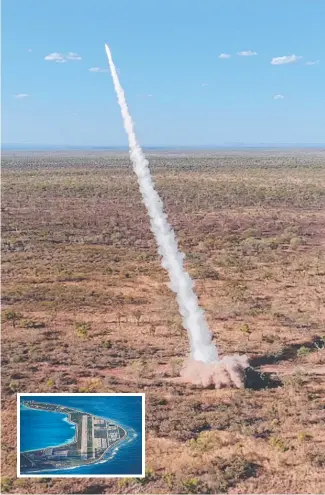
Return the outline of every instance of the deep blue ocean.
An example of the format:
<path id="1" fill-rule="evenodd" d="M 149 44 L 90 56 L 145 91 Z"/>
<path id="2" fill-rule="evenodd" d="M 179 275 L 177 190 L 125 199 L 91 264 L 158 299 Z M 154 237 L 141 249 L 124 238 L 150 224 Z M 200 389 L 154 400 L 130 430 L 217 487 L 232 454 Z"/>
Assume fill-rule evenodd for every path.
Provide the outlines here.
<path id="1" fill-rule="evenodd" d="M 36 395 L 25 398 L 29 400 L 34 400 L 39 402 L 52 403 L 70 407 L 108 419 L 112 420 L 122 426 L 128 433 L 127 440 L 108 452 L 106 458 L 99 463 L 73 469 L 32 472 L 34 474 L 63 474 L 76 475 L 80 474 L 89 475 L 140 475 L 142 471 L 142 398 L 138 396 L 102 397 L 90 396 L 92 397 L 82 396 L 61 397 L 49 396 L 45 397 Z M 31 409 L 20 405 L 20 451 L 34 450 L 61 445 L 74 439 L 75 427 L 67 421 L 67 415 Z"/>

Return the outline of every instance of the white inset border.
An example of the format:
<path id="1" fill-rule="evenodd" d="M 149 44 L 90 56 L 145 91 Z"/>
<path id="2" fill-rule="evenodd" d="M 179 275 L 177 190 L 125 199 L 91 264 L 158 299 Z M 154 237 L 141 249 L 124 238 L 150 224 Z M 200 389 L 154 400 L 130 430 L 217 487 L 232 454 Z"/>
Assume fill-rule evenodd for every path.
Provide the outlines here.
<path id="1" fill-rule="evenodd" d="M 17 393 L 17 478 L 144 478 L 145 476 L 145 393 Z M 128 474 L 97 474 L 92 475 L 84 474 L 36 474 L 20 474 L 20 411 L 21 399 L 32 397 L 78 397 L 141 397 L 142 399 L 142 471 L 140 475 Z"/>

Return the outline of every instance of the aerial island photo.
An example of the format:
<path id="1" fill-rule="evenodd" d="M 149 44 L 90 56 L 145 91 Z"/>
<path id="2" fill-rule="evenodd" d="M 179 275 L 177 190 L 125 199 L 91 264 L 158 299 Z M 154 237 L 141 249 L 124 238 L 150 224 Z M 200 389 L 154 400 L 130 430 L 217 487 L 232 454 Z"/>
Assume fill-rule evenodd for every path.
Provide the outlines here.
<path id="1" fill-rule="evenodd" d="M 143 447 L 142 435 L 144 428 L 142 421 L 143 398 L 140 393 L 135 395 L 121 394 L 114 395 L 90 394 L 43 394 L 39 395 L 19 394 L 18 443 L 20 447 L 18 469 L 18 476 L 40 476 L 44 475 L 59 476 L 142 476 L 144 468 L 142 451 Z"/>

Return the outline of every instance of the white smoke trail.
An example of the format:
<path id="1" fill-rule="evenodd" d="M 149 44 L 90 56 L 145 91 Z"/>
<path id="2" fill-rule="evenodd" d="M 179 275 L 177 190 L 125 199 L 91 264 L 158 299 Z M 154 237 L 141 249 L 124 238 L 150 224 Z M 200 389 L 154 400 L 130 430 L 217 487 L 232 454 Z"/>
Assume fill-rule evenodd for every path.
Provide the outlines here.
<path id="1" fill-rule="evenodd" d="M 216 346 L 212 343 L 212 336 L 207 324 L 204 312 L 199 306 L 197 297 L 194 291 L 194 283 L 183 267 L 184 254 L 179 251 L 177 241 L 174 232 L 168 223 L 167 216 L 163 210 L 163 204 L 154 186 L 148 165 L 148 161 L 145 157 L 140 146 L 137 142 L 132 119 L 129 113 L 123 89 L 121 86 L 109 47 L 105 43 L 105 48 L 116 94 L 121 111 L 125 130 L 128 137 L 130 156 L 138 181 L 143 200 L 150 217 L 151 228 L 158 246 L 158 251 L 162 258 L 162 265 L 168 272 L 170 280 L 170 287 L 176 294 L 177 300 L 182 317 L 184 327 L 188 332 L 191 348 L 191 355 L 193 360 L 212 363 L 218 361 L 218 354 Z"/>

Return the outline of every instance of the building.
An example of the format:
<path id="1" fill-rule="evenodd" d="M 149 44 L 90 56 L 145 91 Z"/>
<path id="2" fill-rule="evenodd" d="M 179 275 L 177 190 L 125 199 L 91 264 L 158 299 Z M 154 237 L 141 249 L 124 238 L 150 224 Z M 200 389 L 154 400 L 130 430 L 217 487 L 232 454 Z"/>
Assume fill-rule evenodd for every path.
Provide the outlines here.
<path id="1" fill-rule="evenodd" d="M 68 456 L 69 451 L 67 450 L 63 451 L 58 451 L 54 453 L 51 457 L 52 460 L 62 460 L 67 458 Z"/>
<path id="2" fill-rule="evenodd" d="M 101 425 L 102 427 L 105 426 L 105 420 L 95 419 L 94 422 L 94 426 L 100 427 Z"/>
<path id="3" fill-rule="evenodd" d="M 47 448 L 45 449 L 44 450 L 44 455 L 47 456 L 52 456 L 53 454 L 53 448 Z"/>

